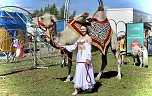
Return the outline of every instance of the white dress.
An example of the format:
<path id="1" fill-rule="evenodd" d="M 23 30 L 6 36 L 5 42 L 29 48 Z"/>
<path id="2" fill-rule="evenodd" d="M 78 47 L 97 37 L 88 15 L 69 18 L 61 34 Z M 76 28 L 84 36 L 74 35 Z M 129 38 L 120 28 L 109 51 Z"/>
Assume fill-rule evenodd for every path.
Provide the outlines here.
<path id="1" fill-rule="evenodd" d="M 77 53 L 76 62 L 76 68 L 75 75 L 73 80 L 74 84 L 74 88 L 82 88 L 83 90 L 88 89 L 92 89 L 94 86 L 95 82 L 93 69 L 92 62 L 90 63 L 92 64 L 85 64 L 87 58 L 88 59 L 91 61 L 91 45 L 88 43 L 87 43 L 85 39 L 81 38 L 80 37 L 74 45 L 69 45 L 65 46 L 66 49 L 71 52 L 77 48 L 78 49 Z M 84 48 L 79 48 L 79 47 L 83 47 Z M 80 50 L 81 49 L 83 50 Z"/>

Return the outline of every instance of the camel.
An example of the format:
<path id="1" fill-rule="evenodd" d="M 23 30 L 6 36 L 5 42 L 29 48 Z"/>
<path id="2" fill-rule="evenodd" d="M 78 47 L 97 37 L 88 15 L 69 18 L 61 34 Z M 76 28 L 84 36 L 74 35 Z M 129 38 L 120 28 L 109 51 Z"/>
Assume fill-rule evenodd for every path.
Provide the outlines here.
<path id="1" fill-rule="evenodd" d="M 55 48 L 60 48 L 60 46 L 62 46 L 74 44 L 74 42 L 78 39 L 81 34 L 80 32 L 79 34 L 79 29 L 82 24 L 87 25 L 87 27 L 90 31 L 90 34 L 88 35 L 91 35 L 93 31 L 97 30 L 95 26 L 97 25 L 93 22 L 99 21 L 100 22 L 102 23 L 105 19 L 107 23 L 104 25 L 107 25 L 108 23 L 108 26 L 100 28 L 100 23 L 98 25 L 97 29 L 99 26 L 100 30 L 103 30 L 103 32 L 108 32 L 106 31 L 110 29 L 110 34 L 107 40 L 107 37 L 106 39 L 107 41 L 103 48 L 102 48 L 97 44 L 101 42 L 95 42 L 93 44 L 96 48 L 97 49 L 102 53 L 102 64 L 99 72 L 97 76 L 96 75 L 96 80 L 100 80 L 102 74 L 107 64 L 107 54 L 109 46 L 111 46 L 112 52 L 113 52 L 117 62 L 118 70 L 117 78 L 120 79 L 121 79 L 121 71 L 120 69 L 121 65 L 121 61 L 119 49 L 115 32 L 112 32 L 111 28 L 109 25 L 110 24 L 108 21 L 108 20 L 104 14 L 104 8 L 101 6 L 100 5 L 98 9 L 90 19 L 88 18 L 89 14 L 90 13 L 84 12 L 84 13 L 80 15 L 75 17 L 71 20 L 69 22 L 65 28 L 62 32 L 56 32 L 56 23 L 55 23 L 57 19 L 54 16 L 54 15 L 47 14 L 47 13 L 40 17 L 33 18 L 32 22 L 38 27 L 40 27 L 46 30 L 46 38 L 49 43 Z M 67 52 L 68 58 L 68 74 L 66 79 L 65 82 L 70 81 L 71 75 L 72 57 L 72 53 L 65 50 Z M 102 43 L 104 43 L 105 38 L 101 38 L 99 37 L 101 41 L 102 40 L 103 40 Z M 94 40 L 92 41 L 95 41 L 96 38 L 93 37 Z M 105 28 L 110 28 L 108 29 L 103 29 Z M 92 23 L 89 22 L 92 21 Z M 105 34 L 104 33 L 100 33 L 103 34 Z M 101 35 L 97 35 L 99 36 Z M 73 24 L 74 23 L 76 24 Z M 93 29 L 95 30 L 92 30 Z M 94 34 L 93 35 L 94 37 Z M 55 43 L 56 42 L 58 43 Z"/>
<path id="2" fill-rule="evenodd" d="M 139 62 L 140 64 L 140 67 L 145 66 L 143 67 L 148 67 L 148 52 L 146 47 L 145 46 L 143 47 L 136 45 L 134 45 L 132 49 L 133 62 L 134 60 L 133 64 L 135 67 L 135 59 L 136 57 Z"/>

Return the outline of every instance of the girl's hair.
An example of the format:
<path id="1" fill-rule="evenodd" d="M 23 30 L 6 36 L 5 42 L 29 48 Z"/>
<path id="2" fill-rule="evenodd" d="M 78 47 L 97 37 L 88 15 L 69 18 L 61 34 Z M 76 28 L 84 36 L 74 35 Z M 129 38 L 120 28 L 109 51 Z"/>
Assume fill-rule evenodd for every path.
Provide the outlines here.
<path id="1" fill-rule="evenodd" d="M 124 34 L 121 38 L 122 39 L 126 37 Z"/>
<path id="2" fill-rule="evenodd" d="M 83 26 L 86 28 L 86 32 L 88 35 L 88 29 L 87 25 L 81 25 L 80 28 Z"/>

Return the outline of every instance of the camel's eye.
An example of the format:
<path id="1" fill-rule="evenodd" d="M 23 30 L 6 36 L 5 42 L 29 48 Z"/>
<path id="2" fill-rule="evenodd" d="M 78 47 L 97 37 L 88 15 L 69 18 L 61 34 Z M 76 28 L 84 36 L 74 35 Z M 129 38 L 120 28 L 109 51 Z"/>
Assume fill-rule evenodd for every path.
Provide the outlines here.
<path id="1" fill-rule="evenodd" d="M 42 18 L 41 16 L 41 20 L 44 20 L 43 16 Z"/>
<path id="2" fill-rule="evenodd" d="M 53 19 L 49 20 L 53 23 L 55 23 L 55 21 Z"/>

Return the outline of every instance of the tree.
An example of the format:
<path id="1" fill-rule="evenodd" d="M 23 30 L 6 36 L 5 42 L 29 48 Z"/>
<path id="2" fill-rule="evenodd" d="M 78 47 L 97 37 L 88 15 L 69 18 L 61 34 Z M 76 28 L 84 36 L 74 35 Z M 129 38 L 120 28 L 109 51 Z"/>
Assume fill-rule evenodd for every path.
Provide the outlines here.
<path id="1" fill-rule="evenodd" d="M 57 17 L 58 16 L 58 12 L 57 8 L 55 4 L 53 4 L 50 8 L 50 14 L 52 14 L 56 16 Z"/>
<path id="2" fill-rule="evenodd" d="M 55 4 L 51 5 L 49 4 L 43 9 L 42 7 L 39 11 L 37 8 L 31 16 L 33 18 L 34 17 L 43 15 L 45 13 L 49 13 L 56 16 L 58 20 L 64 20 L 65 19 L 64 16 L 65 5 L 63 4 L 61 8 L 60 8 L 58 12 L 57 8 Z M 71 15 L 70 14 L 70 19 L 74 17 L 75 17 L 76 13 L 76 11 L 73 11 Z"/>
<path id="3" fill-rule="evenodd" d="M 32 15 L 31 13 L 31 16 L 32 18 L 37 16 L 39 14 L 39 10 L 36 9 L 33 13 Z"/>
<path id="4" fill-rule="evenodd" d="M 50 10 L 51 6 L 52 5 L 48 4 L 49 5 L 44 8 L 44 12 L 49 13 L 50 13 Z"/>
<path id="5" fill-rule="evenodd" d="M 40 16 L 44 13 L 43 8 L 41 8 L 38 15 Z"/>
<path id="6" fill-rule="evenodd" d="M 65 6 L 64 3 L 62 7 L 61 7 L 59 11 L 58 18 L 60 20 L 64 20 L 64 12 Z"/>
<path id="7" fill-rule="evenodd" d="M 74 12 L 70 15 L 69 19 L 71 19 L 75 17 L 76 13 L 76 11 L 72 11 Z"/>

